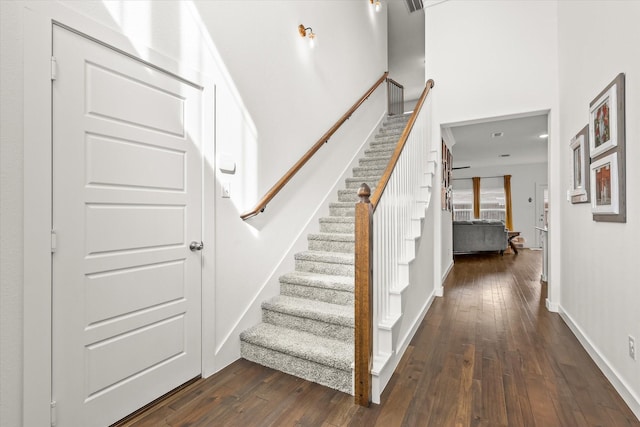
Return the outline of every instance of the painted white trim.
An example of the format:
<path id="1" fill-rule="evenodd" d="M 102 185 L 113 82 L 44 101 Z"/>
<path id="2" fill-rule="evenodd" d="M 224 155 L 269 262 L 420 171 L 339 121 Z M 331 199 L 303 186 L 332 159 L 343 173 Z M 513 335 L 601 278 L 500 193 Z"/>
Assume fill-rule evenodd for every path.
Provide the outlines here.
<path id="1" fill-rule="evenodd" d="M 23 426 L 50 425 L 51 379 L 51 310 L 52 306 L 51 291 L 51 188 L 52 143 L 51 130 L 52 104 L 51 96 L 50 63 L 52 44 L 52 27 L 56 22 L 115 47 L 129 55 L 141 59 L 203 88 L 204 114 L 214 114 L 214 79 L 200 72 L 183 66 L 177 61 L 149 48 L 142 51 L 138 45 L 135 50 L 125 35 L 107 27 L 56 2 L 26 1 L 24 12 L 24 183 L 24 241 L 29 243 L 24 248 L 23 413 Z M 203 238 L 209 241 L 210 251 L 203 252 L 202 293 L 202 376 L 208 376 L 214 372 L 214 354 L 211 350 L 215 345 L 215 267 L 214 226 L 203 231 Z M 204 176 L 204 184 L 210 199 L 203 202 L 203 215 L 214 217 L 215 193 L 215 177 Z M 215 154 L 214 125 L 203 120 L 203 140 L 206 145 L 204 156 L 210 162 Z"/>
<path id="2" fill-rule="evenodd" d="M 636 395 L 632 389 L 609 362 L 606 358 L 589 339 L 568 313 L 560 305 L 559 310 L 560 316 L 571 330 L 586 351 L 623 399 L 635 415 L 640 419 L 640 396 Z"/>
<path id="3" fill-rule="evenodd" d="M 442 277 L 441 284 L 442 285 L 443 285 L 454 266 L 454 260 L 452 259 L 449 264 L 447 268 Z"/>
<path id="4" fill-rule="evenodd" d="M 434 290 L 429 296 L 418 315 L 405 335 L 399 342 L 398 350 L 393 352 L 376 371 L 372 371 L 372 402 L 376 404 L 380 404 L 380 398 L 391 377 L 407 349 L 418 328 L 424 319 L 428 310 L 432 304 L 436 295 Z"/>
<path id="5" fill-rule="evenodd" d="M 540 110 L 521 113 L 508 114 L 500 116 L 495 117 L 491 117 L 447 123 L 442 123 L 441 126 L 444 130 L 445 129 L 453 127 L 480 124 L 501 120 L 507 120 L 523 118 L 539 116 L 544 115 L 546 116 L 550 114 L 551 109 L 546 109 L 544 110 Z"/>
<path id="6" fill-rule="evenodd" d="M 51 137 L 51 97 L 50 64 L 52 40 L 51 19 L 36 13 L 25 7 L 24 14 L 24 127 L 24 243 L 24 273 L 23 350 L 23 412 L 22 417 L 24 426 L 50 426 L 51 380 L 52 376 L 51 363 L 51 327 L 52 297 L 51 281 L 52 277 L 51 254 L 51 187 L 52 156 Z"/>
<path id="7" fill-rule="evenodd" d="M 548 311 L 556 313 L 559 312 L 559 307 L 557 303 L 553 302 L 548 298 L 545 301 L 545 307 L 546 307 Z"/>
<path id="8" fill-rule="evenodd" d="M 451 150 L 456 143 L 456 142 L 455 138 L 451 129 L 451 127 L 442 127 L 442 138 L 445 142 L 446 146 L 447 145 Z"/>

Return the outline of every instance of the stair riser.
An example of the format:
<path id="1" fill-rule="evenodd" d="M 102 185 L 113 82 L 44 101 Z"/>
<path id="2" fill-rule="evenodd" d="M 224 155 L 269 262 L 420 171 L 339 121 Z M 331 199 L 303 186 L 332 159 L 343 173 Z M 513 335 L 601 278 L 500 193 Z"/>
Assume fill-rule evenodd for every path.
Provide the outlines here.
<path id="1" fill-rule="evenodd" d="M 355 167 L 353 170 L 353 178 L 362 177 L 381 176 L 384 172 L 386 166 L 380 166 L 382 167 L 371 168 Z"/>
<path id="2" fill-rule="evenodd" d="M 245 359 L 262 365 L 271 368 L 341 391 L 345 393 L 352 394 L 352 372 L 338 369 L 295 357 L 269 349 L 261 347 L 242 341 L 241 344 L 241 355 Z"/>
<path id="3" fill-rule="evenodd" d="M 332 216 L 347 217 L 355 217 L 355 205 L 352 207 L 336 207 L 334 206 L 330 207 L 330 215 Z"/>
<path id="4" fill-rule="evenodd" d="M 395 150 L 395 144 L 394 144 L 389 143 L 389 147 L 381 147 L 373 148 L 365 150 L 365 156 L 368 157 L 386 157 L 390 158 Z"/>
<path id="5" fill-rule="evenodd" d="M 395 137 L 385 136 L 384 138 L 380 137 L 376 137 L 369 145 L 369 147 L 375 150 L 379 149 L 383 149 L 387 150 L 388 149 L 395 148 L 398 143 L 399 137 Z"/>
<path id="6" fill-rule="evenodd" d="M 280 293 L 283 295 L 308 299 L 336 304 L 349 306 L 354 304 L 354 296 L 353 292 L 335 290 L 310 286 L 306 286 L 282 282 L 280 284 Z"/>
<path id="7" fill-rule="evenodd" d="M 319 320 L 311 319 L 263 309 L 263 322 L 290 329 L 299 330 L 321 336 L 340 340 L 349 343 L 353 343 L 354 331 L 353 327 L 339 325 L 323 322 Z"/>
<path id="8" fill-rule="evenodd" d="M 338 196 L 338 201 L 341 202 L 349 202 L 356 203 L 360 201 L 360 199 L 358 195 L 357 194 L 358 189 L 350 189 L 348 190 L 343 190 L 339 191 Z M 373 194 L 373 189 L 372 192 Z"/>
<path id="9" fill-rule="evenodd" d="M 394 135 L 398 136 L 399 137 L 401 135 L 404 128 L 399 126 L 394 126 L 392 127 L 384 127 L 379 130 L 377 135 L 381 136 Z"/>
<path id="10" fill-rule="evenodd" d="M 366 183 L 370 187 L 372 194 L 375 190 L 377 184 L 380 178 L 381 177 L 361 177 L 363 178 L 367 178 L 369 179 L 350 180 L 346 181 L 346 188 L 356 190 L 356 194 L 362 183 Z"/>
<path id="11" fill-rule="evenodd" d="M 354 253 L 355 243 L 353 242 L 344 242 L 325 240 L 308 240 L 308 246 L 309 250 L 331 252 L 350 253 Z"/>
<path id="12" fill-rule="evenodd" d="M 308 272 L 331 275 L 337 275 L 354 277 L 354 266 L 346 264 L 328 263 L 319 261 L 301 260 L 295 260 L 295 267 L 297 271 L 301 271 Z"/>
<path id="13" fill-rule="evenodd" d="M 320 224 L 320 231 L 324 233 L 355 233 L 355 223 L 337 223 L 327 222 Z"/>
<path id="14" fill-rule="evenodd" d="M 390 158 L 364 158 L 359 160 L 359 165 L 364 167 L 375 166 L 386 167 L 389 162 Z"/>

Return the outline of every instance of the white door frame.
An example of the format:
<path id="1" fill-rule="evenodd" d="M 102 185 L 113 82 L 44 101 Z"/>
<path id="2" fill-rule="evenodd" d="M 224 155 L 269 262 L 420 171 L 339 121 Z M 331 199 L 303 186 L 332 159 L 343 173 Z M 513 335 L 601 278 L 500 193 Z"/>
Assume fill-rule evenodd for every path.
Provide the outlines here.
<path id="1" fill-rule="evenodd" d="M 535 183 L 535 198 L 534 215 L 535 219 L 534 223 L 534 227 L 541 227 L 545 224 L 540 224 L 540 216 L 544 214 L 544 189 L 548 190 L 548 184 Z M 536 230 L 536 234 L 535 243 L 536 247 L 541 248 L 542 246 L 542 238 L 540 234 L 540 231 Z"/>
<path id="2" fill-rule="evenodd" d="M 45 426 L 51 424 L 51 370 L 52 348 L 51 344 L 52 282 L 51 256 L 52 178 L 52 143 L 51 122 L 52 112 L 51 79 L 52 25 L 56 22 L 120 50 L 124 54 L 143 59 L 148 64 L 203 87 L 203 167 L 215 164 L 214 101 L 215 81 L 195 70 L 187 70 L 178 62 L 151 49 L 140 50 L 140 45 L 135 50 L 125 35 L 104 26 L 56 2 L 27 1 L 24 11 L 24 259 L 23 366 L 23 426 Z M 214 211 L 215 175 L 204 169 L 203 184 L 203 240 L 206 246 L 203 251 L 202 292 L 202 376 L 206 377 L 214 373 L 215 338 Z"/>

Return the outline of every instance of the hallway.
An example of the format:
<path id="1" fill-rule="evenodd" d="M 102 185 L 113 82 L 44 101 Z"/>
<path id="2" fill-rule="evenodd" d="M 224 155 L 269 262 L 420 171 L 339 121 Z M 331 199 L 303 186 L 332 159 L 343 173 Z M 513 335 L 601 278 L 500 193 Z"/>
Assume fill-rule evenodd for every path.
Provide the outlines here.
<path id="1" fill-rule="evenodd" d="M 519 255 L 469 255 L 456 257 L 454 267 L 445 284 L 444 298 L 436 298 L 383 395 L 381 404 L 363 408 L 353 405 L 351 396 L 241 360 L 205 380 L 199 380 L 120 425 L 127 426 L 435 426 L 640 426 L 637 420 L 558 315 L 547 311 L 544 306 L 546 287 L 540 285 L 541 251 L 522 250 Z"/>

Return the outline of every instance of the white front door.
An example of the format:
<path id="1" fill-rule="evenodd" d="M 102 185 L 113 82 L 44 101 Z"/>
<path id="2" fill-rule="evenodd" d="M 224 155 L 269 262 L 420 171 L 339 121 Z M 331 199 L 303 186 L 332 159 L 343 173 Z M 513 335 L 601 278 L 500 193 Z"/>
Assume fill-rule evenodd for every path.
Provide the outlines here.
<path id="1" fill-rule="evenodd" d="M 191 84 L 71 31 L 54 26 L 53 54 L 57 63 L 57 78 L 53 83 L 53 220 L 55 247 L 53 255 L 53 362 L 52 395 L 57 407 L 57 425 L 65 427 L 109 425 L 158 397 L 201 373 L 201 253 L 190 249 L 190 241 L 201 242 L 202 225 L 201 90 Z"/>

